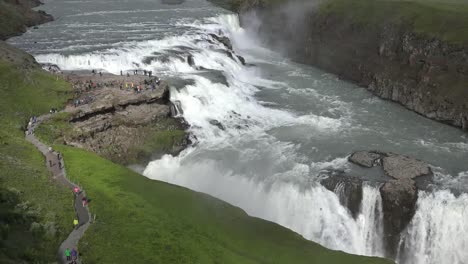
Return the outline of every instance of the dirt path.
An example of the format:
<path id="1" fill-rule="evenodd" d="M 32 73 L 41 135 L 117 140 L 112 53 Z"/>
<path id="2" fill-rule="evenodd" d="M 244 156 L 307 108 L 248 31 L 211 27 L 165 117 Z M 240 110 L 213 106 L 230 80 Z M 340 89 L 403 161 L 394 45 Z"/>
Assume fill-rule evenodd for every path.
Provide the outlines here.
<path id="1" fill-rule="evenodd" d="M 46 157 L 46 165 L 48 169 L 52 174 L 53 179 L 59 182 L 72 191 L 75 187 L 82 188 L 67 179 L 66 174 L 64 160 L 62 159 L 59 160 L 58 153 L 50 150 L 48 146 L 39 141 L 34 134 L 34 130 L 38 125 L 52 116 L 50 113 L 37 118 L 37 121 L 28 128 L 31 133 L 26 135 L 26 139 L 38 148 L 38 150 Z M 74 197 L 74 207 L 79 223 L 75 229 L 71 232 L 65 241 L 63 241 L 58 250 L 58 258 L 61 263 L 70 263 L 66 260 L 65 253 L 65 248 L 73 249 L 73 248 L 77 249 L 78 243 L 79 240 L 90 225 L 91 217 L 88 207 L 84 207 L 82 204 L 82 198 L 85 197 L 85 192 L 83 191 Z M 79 257 L 76 263 L 80 263 Z M 72 224 L 72 219 L 70 219 L 70 224 Z"/>

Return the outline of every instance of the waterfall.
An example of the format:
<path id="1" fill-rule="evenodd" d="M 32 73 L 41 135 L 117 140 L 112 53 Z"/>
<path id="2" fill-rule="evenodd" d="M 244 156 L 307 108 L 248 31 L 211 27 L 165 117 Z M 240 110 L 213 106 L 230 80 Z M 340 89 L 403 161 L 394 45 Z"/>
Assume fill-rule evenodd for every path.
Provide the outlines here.
<path id="1" fill-rule="evenodd" d="M 417 210 L 412 220 L 406 230 L 402 235 L 400 243 L 400 248 L 397 259 L 398 263 L 407 264 L 464 264 L 468 263 L 468 195 L 464 194 L 457 197 L 448 191 L 438 191 L 434 193 L 428 193 L 420 190 L 417 205 Z"/>

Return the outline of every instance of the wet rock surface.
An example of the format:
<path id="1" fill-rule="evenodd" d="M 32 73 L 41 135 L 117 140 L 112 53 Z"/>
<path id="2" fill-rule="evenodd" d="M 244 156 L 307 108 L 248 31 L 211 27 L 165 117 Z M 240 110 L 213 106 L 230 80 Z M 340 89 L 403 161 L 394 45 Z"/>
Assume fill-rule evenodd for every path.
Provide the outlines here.
<path id="1" fill-rule="evenodd" d="M 358 152 L 354 152 L 349 158 L 349 161 L 358 165 L 369 168 L 379 165 L 378 162 L 380 160 L 381 156 L 380 154 L 376 152 L 364 151 L 356 151 Z"/>
<path id="2" fill-rule="evenodd" d="M 329 190 L 337 194 L 341 204 L 347 208 L 348 208 L 352 216 L 356 219 L 359 213 L 363 194 L 362 186 L 364 182 L 359 178 L 348 175 L 341 171 L 329 171 L 329 176 L 325 179 L 321 181 L 321 184 Z"/>
<path id="3" fill-rule="evenodd" d="M 380 188 L 380 192 L 382 199 L 382 205 L 384 217 L 384 226 L 386 249 L 388 256 L 394 258 L 397 250 L 400 234 L 410 222 L 415 213 L 418 194 L 418 190 L 415 179 L 418 177 L 428 176 L 432 176 L 432 171 L 429 165 L 422 161 L 406 156 L 393 153 L 389 153 L 376 151 L 356 151 L 349 157 L 349 161 L 358 165 L 369 168 L 376 166 L 381 167 L 388 179 Z"/>

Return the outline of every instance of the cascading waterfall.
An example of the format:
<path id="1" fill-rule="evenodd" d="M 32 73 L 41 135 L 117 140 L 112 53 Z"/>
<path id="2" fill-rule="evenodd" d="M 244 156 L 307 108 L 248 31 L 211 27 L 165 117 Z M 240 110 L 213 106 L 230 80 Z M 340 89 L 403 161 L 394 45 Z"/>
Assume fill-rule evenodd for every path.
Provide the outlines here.
<path id="1" fill-rule="evenodd" d="M 468 264 L 468 195 L 464 194 L 457 197 L 448 191 L 438 191 L 434 193 L 427 193 L 421 190 L 417 204 L 418 208 L 406 231 L 402 234 L 401 243 L 401 249 L 397 258 L 399 263 L 416 264 L 438 264 L 442 263 L 453 264 Z"/>
<path id="2" fill-rule="evenodd" d="M 366 247 L 364 252 L 369 255 L 384 256 L 385 254 L 383 243 L 384 234 L 383 227 L 383 219 L 382 202 L 379 189 L 375 187 L 367 185 L 363 185 L 363 197 L 361 203 L 361 208 L 359 216 L 357 218 L 358 225 L 361 235 L 363 235 L 363 240 Z"/>
<path id="3" fill-rule="evenodd" d="M 363 185 L 363 196 L 359 213 L 355 220 L 340 202 L 340 187 L 333 193 L 317 183 L 317 175 L 324 169 L 346 169 L 346 158 L 341 158 L 350 152 L 335 152 L 319 155 L 325 149 L 332 149 L 335 143 L 340 149 L 343 144 L 359 141 L 360 134 L 372 130 L 359 123 L 351 125 L 351 121 L 372 112 L 378 112 L 377 108 L 354 113 L 356 105 L 383 104 L 356 89 L 348 97 L 357 96 L 356 103 L 345 101 L 334 95 L 316 89 L 333 78 L 310 74 L 311 69 L 298 68 L 280 60 L 271 61 L 272 52 L 263 48 L 240 26 L 236 15 L 221 15 L 216 17 L 197 21 L 183 19 L 172 25 L 159 21 L 169 29 L 183 27 L 187 33 L 162 35 L 158 40 L 146 39 L 113 44 L 95 44 L 96 50 L 87 53 L 43 54 L 35 55 L 38 62 L 58 64 L 63 70 L 77 70 L 102 69 L 118 75 L 121 70 L 142 69 L 151 70 L 158 74 L 190 80 L 185 87 L 171 90 L 171 99 L 174 104 L 173 115 L 182 115 L 192 126 L 189 131 L 198 139 L 198 144 L 185 150 L 178 157 L 166 156 L 149 164 L 143 174 L 149 178 L 173 183 L 212 195 L 244 209 L 248 214 L 276 222 L 297 232 L 309 239 L 331 248 L 357 254 L 384 256 L 382 203 L 378 187 Z M 400 251 L 397 259 L 400 264 L 468 264 L 467 195 L 455 196 L 446 190 L 430 194 L 420 192 L 415 216 L 402 235 Z M 235 57 L 230 58 L 224 45 L 217 43 L 210 37 L 210 33 L 228 35 L 236 48 L 248 48 L 266 56 L 245 55 L 247 60 L 266 67 L 245 67 Z M 255 96 L 258 92 L 284 90 L 289 92 L 274 97 L 298 96 L 298 111 L 289 111 L 288 105 L 269 101 L 262 102 Z M 378 136 L 365 137 L 366 147 L 396 144 L 384 140 L 377 131 Z M 313 146 L 299 140 L 282 139 L 284 129 L 301 139 L 312 134 L 324 137 L 306 137 Z M 299 89 L 291 88 L 285 79 L 292 76 L 301 77 Z M 336 140 L 340 134 L 350 133 L 358 128 L 363 129 L 351 138 Z M 196 65 L 205 70 L 197 70 L 186 63 L 187 55 L 192 55 Z M 396 137 L 399 145 L 401 140 L 400 134 L 384 128 L 387 137 Z M 435 145 L 417 145 L 419 151 L 437 146 L 437 139 Z M 313 111 L 305 111 L 301 106 L 314 107 L 326 105 Z M 375 123 L 382 119 L 382 114 L 368 118 Z M 150 28 L 152 34 L 164 29 L 158 25 Z M 269 65 L 285 65 L 289 67 L 279 70 Z M 220 72 L 226 81 L 214 81 Z M 396 118 L 406 125 L 408 117 Z M 318 155 L 316 159 L 306 158 L 310 153 Z M 282 79 L 273 79 L 271 75 L 282 75 Z M 405 135 L 411 133 L 411 128 L 405 127 Z M 456 149 L 461 153 L 466 146 L 462 145 Z M 309 152 L 300 152 L 303 148 L 313 149 Z M 99 45 L 112 46 L 103 50 Z M 82 39 L 80 43 L 87 43 L 88 39 Z M 331 91 L 335 83 L 326 88 Z M 213 125 L 214 120 L 223 126 Z M 417 134 L 426 127 L 420 126 Z M 85 16 L 94 16 L 93 11 Z M 160 56 L 165 59 L 152 58 Z"/>

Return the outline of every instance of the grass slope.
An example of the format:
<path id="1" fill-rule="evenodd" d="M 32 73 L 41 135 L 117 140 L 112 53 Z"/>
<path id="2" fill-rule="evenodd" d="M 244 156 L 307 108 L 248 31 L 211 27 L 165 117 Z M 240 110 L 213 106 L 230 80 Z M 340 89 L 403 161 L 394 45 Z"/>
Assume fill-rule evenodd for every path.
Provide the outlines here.
<path id="1" fill-rule="evenodd" d="M 322 11 L 338 13 L 348 18 L 352 21 L 358 22 L 368 26 L 377 26 L 386 23 L 404 24 L 412 28 L 414 32 L 430 37 L 435 37 L 447 42 L 455 44 L 468 43 L 468 1 L 462 1 L 414 0 L 329 0 L 324 2 Z"/>
<path id="2" fill-rule="evenodd" d="M 326 249 L 319 245 L 304 239 L 297 234 L 276 224 L 248 216 L 241 210 L 213 197 L 161 182 L 153 181 L 91 153 L 70 147 L 61 146 L 69 176 L 84 186 L 90 199 L 91 211 L 97 214 L 96 222 L 92 225 L 80 242 L 80 249 L 86 263 L 305 263 L 346 263 L 350 264 L 381 263 L 393 263 L 388 260 L 351 255 Z"/>
<path id="3" fill-rule="evenodd" d="M 70 231 L 73 218 L 72 195 L 61 186 L 57 186 L 51 181 L 42 156 L 33 146 L 24 139 L 24 128 L 30 116 L 47 112 L 52 107 L 60 107 L 68 97 L 69 86 L 65 82 L 45 73 L 38 68 L 19 69 L 23 66 L 6 61 L 0 56 L 0 172 L 0 229 L 1 233 L 0 250 L 0 263 L 21 263 L 25 261 L 37 263 L 46 263 L 54 261 L 58 246 Z M 20 51 L 16 51 L 18 57 L 29 57 Z M 15 56 L 11 51 L 9 56 Z"/>

